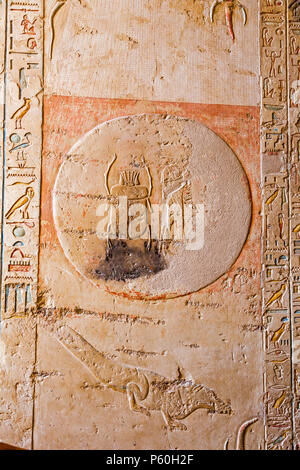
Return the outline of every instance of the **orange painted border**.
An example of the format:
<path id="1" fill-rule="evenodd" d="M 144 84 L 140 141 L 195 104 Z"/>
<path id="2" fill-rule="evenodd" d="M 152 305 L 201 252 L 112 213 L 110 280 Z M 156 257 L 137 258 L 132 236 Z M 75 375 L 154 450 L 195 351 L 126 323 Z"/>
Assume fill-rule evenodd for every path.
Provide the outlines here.
<path id="1" fill-rule="evenodd" d="M 259 107 L 245 106 L 218 105 L 176 102 L 165 102 L 77 97 L 51 95 L 44 97 L 44 137 L 42 168 L 41 221 L 40 274 L 40 280 L 43 281 L 43 263 L 47 262 L 49 253 L 46 247 L 52 250 L 62 250 L 56 235 L 52 213 L 52 193 L 57 173 L 65 155 L 76 142 L 80 138 L 98 124 L 118 117 L 146 113 L 171 114 L 201 122 L 220 136 L 235 152 L 244 168 L 248 177 L 252 197 L 253 211 L 252 222 L 247 241 L 238 259 L 230 271 L 234 270 L 236 266 L 250 266 L 255 268 L 259 274 L 261 268 L 260 257 L 260 246 L 261 224 L 259 213 L 261 205 L 260 184 L 260 152 L 259 141 L 260 111 Z M 219 280 L 205 289 L 209 291 L 222 288 Z"/>

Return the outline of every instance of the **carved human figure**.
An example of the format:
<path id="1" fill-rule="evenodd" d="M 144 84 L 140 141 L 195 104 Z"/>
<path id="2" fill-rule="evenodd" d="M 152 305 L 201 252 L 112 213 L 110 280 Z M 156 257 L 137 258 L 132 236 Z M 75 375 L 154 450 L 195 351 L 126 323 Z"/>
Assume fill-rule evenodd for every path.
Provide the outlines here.
<path id="1" fill-rule="evenodd" d="M 21 26 L 23 26 L 23 34 L 27 34 L 34 35 L 36 34 L 34 29 L 34 25 L 36 21 L 36 18 L 31 22 L 29 19 L 27 14 L 25 14 L 21 22 Z"/>
<path id="2" fill-rule="evenodd" d="M 281 57 L 281 51 L 274 51 L 276 50 L 271 51 L 265 50 L 266 57 L 268 57 L 272 60 L 270 60 L 271 64 L 270 63 L 269 77 L 272 78 L 272 77 L 276 78 L 277 74 L 276 69 L 276 59 Z"/>
<path id="3" fill-rule="evenodd" d="M 297 40 L 295 36 L 292 36 L 290 40 L 290 51 L 291 55 L 298 55 L 300 48 L 297 44 Z"/>
<path id="4" fill-rule="evenodd" d="M 166 166 L 161 173 L 162 197 L 162 201 L 165 210 L 163 214 L 160 235 L 160 248 L 164 250 L 166 249 L 166 244 L 165 240 L 173 238 L 171 234 L 175 222 L 173 213 L 171 215 L 170 209 L 174 203 L 177 205 L 183 210 L 184 198 L 184 189 L 190 184 L 189 179 L 189 172 L 185 167 L 185 163 L 184 161 L 182 167 L 173 163 Z"/>

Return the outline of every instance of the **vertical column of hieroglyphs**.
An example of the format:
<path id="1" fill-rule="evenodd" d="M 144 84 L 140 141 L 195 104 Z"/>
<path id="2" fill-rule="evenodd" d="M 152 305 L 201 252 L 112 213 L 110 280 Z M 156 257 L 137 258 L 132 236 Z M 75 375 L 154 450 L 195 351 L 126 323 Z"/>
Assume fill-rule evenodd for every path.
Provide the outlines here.
<path id="1" fill-rule="evenodd" d="M 2 268 L 2 318 L 8 318 L 22 314 L 30 309 L 36 301 L 39 235 L 39 205 L 42 127 L 43 55 L 43 0 L 34 1 L 7 1 L 7 35 L 6 48 L 5 107 L 4 132 L 5 136 L 4 149 L 4 183 L 3 206 L 3 245 Z"/>
<path id="2" fill-rule="evenodd" d="M 5 138 L 4 131 L 4 127 L 5 91 L 4 87 L 5 83 L 5 51 L 6 29 L 6 2 L 0 0 L 0 115 L 1 131 L 0 154 L 1 169 L 0 186 L 0 210 L 1 230 L 1 234 L 0 236 L 2 241 L 2 204 L 3 180 L 2 176 L 3 160 L 4 154 L 3 149 Z"/>
<path id="3" fill-rule="evenodd" d="M 265 369 L 264 379 L 265 397 L 265 426 L 266 448 L 271 449 L 292 449 L 293 434 L 291 372 L 291 341 L 290 270 L 289 217 L 288 138 L 287 68 L 287 0 L 261 0 L 261 81 L 262 87 L 261 130 L 262 174 L 263 204 L 263 302 Z"/>
<path id="4" fill-rule="evenodd" d="M 288 26 L 289 54 L 288 68 L 289 72 L 289 153 L 290 168 L 291 218 L 290 228 L 291 238 L 292 291 L 293 305 L 293 309 L 292 313 L 293 323 L 292 333 L 293 345 L 293 364 L 294 398 L 294 427 L 295 431 L 294 442 L 294 448 L 299 450 L 300 438 L 300 236 L 300 193 L 299 189 L 300 185 L 299 173 L 300 169 L 300 114 L 299 110 L 300 98 L 300 0 L 289 0 L 289 22 Z"/>

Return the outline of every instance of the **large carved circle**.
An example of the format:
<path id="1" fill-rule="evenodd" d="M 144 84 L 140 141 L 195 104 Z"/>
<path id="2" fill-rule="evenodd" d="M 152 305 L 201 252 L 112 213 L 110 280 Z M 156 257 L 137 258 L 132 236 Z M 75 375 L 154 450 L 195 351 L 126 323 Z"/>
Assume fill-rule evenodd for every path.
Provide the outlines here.
<path id="1" fill-rule="evenodd" d="M 168 298 L 196 291 L 212 283 L 229 270 L 239 255 L 247 237 L 251 220 L 251 198 L 247 177 L 237 157 L 226 143 L 212 131 L 198 122 L 173 116 L 151 115 L 146 114 L 115 119 L 99 125 L 81 139 L 71 150 L 59 170 L 53 194 L 54 218 L 59 240 L 66 256 L 79 273 L 99 287 L 114 293 L 136 298 Z M 185 232 L 189 228 L 188 213 L 190 213 L 194 238 L 189 240 Z M 137 216 L 143 214 L 148 219 L 137 222 Z"/>

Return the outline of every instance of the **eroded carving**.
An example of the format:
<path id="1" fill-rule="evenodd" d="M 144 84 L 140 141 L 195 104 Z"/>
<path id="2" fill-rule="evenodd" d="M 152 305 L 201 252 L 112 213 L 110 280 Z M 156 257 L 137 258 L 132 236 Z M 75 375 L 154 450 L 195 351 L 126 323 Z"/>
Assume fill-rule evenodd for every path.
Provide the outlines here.
<path id="1" fill-rule="evenodd" d="M 160 411 L 168 427 L 172 430 L 177 429 L 184 430 L 188 428 L 180 421 L 199 409 L 206 409 L 209 413 L 232 414 L 232 409 L 229 402 L 226 403 L 219 398 L 213 390 L 194 380 L 182 378 L 180 374 L 176 380 L 168 379 L 156 373 L 136 367 L 125 365 L 111 359 L 96 349 L 77 332 L 65 324 L 57 328 L 51 327 L 51 331 L 67 350 L 79 360 L 94 376 L 100 385 L 118 392 L 126 393 L 131 410 L 150 416 L 151 411 Z"/>

